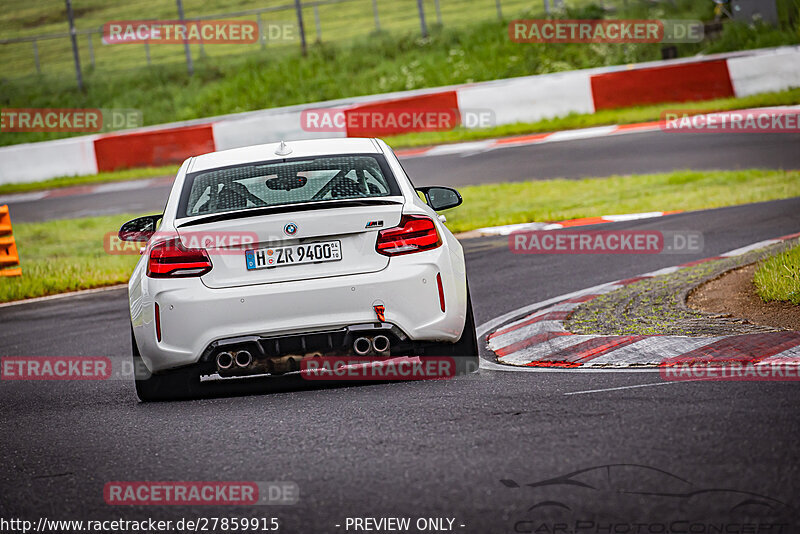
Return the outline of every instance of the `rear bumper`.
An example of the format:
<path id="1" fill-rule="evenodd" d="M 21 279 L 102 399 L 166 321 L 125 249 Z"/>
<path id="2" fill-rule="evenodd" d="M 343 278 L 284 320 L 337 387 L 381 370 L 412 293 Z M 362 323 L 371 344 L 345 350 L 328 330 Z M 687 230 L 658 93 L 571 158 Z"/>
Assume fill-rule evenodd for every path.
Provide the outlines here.
<path id="1" fill-rule="evenodd" d="M 446 246 L 433 251 L 393 258 L 384 270 L 373 273 L 211 290 L 199 279 L 177 279 L 171 280 L 143 278 L 139 298 L 131 297 L 134 332 L 141 355 L 149 369 L 154 372 L 196 363 L 212 342 L 238 336 L 272 336 L 328 330 L 377 321 L 373 306 L 382 303 L 385 307 L 385 322 L 398 326 L 412 341 L 457 341 L 462 334 L 466 313 L 466 279 L 462 259 L 452 257 Z M 442 274 L 446 312 L 441 311 L 436 276 Z M 154 310 L 158 303 L 162 340 L 157 341 Z"/>

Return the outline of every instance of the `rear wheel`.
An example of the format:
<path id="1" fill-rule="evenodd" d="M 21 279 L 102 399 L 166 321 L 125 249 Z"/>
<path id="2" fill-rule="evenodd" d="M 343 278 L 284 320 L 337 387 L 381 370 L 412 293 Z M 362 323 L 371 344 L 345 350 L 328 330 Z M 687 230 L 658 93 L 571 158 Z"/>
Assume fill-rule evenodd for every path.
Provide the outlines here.
<path id="1" fill-rule="evenodd" d="M 196 393 L 199 382 L 199 376 L 191 367 L 172 370 L 157 374 L 152 374 L 146 366 L 139 352 L 135 337 L 131 328 L 132 353 L 136 393 L 140 400 L 144 402 L 175 400 L 192 398 Z"/>
<path id="2" fill-rule="evenodd" d="M 479 361 L 478 342 L 473 313 L 471 299 L 468 291 L 467 295 L 466 316 L 464 328 L 460 339 L 454 343 L 442 343 L 430 344 L 425 348 L 424 353 L 431 356 L 437 356 L 452 357 L 455 362 L 455 371 L 457 375 L 461 375 L 468 374 L 477 370 L 479 366 Z"/>
<path id="3" fill-rule="evenodd" d="M 452 346 L 451 353 L 455 360 L 457 374 L 467 374 L 476 371 L 479 365 L 478 338 L 475 325 L 470 295 L 468 291 L 467 298 L 467 310 L 464 329 L 460 339 Z"/>

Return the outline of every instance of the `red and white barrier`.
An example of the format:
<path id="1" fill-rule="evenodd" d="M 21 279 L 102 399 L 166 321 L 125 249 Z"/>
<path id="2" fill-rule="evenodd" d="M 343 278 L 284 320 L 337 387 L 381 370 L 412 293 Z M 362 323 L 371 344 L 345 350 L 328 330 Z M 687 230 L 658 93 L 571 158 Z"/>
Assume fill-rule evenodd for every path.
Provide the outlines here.
<path id="1" fill-rule="evenodd" d="M 742 97 L 766 92 L 786 90 L 791 88 L 800 87 L 800 47 L 783 48 L 761 51 L 757 54 L 730 58 L 726 61 L 736 96 Z"/>
<path id="2" fill-rule="evenodd" d="M 215 151 L 212 125 L 189 126 L 142 132 L 108 134 L 97 136 L 94 143 L 98 171 L 110 171 L 141 166 L 162 166 L 183 161 L 191 156 Z"/>
<path id="3" fill-rule="evenodd" d="M 639 68 L 596 75 L 591 77 L 592 93 L 596 110 L 603 110 L 671 102 L 701 101 L 735 96 L 727 66 L 727 59 L 679 64 Z"/>
<path id="4" fill-rule="evenodd" d="M 346 115 L 375 111 L 386 113 L 402 108 L 414 110 L 455 110 L 463 116 L 469 112 L 491 112 L 495 125 L 534 121 L 577 113 L 583 114 L 629 106 L 743 96 L 800 86 L 800 47 L 784 47 L 697 58 L 680 59 L 625 66 L 617 66 L 491 81 L 457 86 L 362 97 L 215 117 L 122 132 L 11 146 L 0 148 L 0 183 L 38 181 L 58 176 L 92 174 L 98 171 L 179 163 L 191 155 L 263 143 L 350 135 L 363 137 L 386 135 L 385 128 L 380 132 L 371 132 L 369 128 L 359 127 L 332 133 L 304 130 L 302 116 L 304 110 L 327 108 L 343 109 Z"/>
<path id="5" fill-rule="evenodd" d="M 567 115 L 571 113 L 590 114 L 595 111 L 592 93 L 590 71 L 573 71 L 567 72 L 479 83 L 463 87 L 457 91 L 460 109 L 477 110 L 492 110 L 496 124 L 510 124 L 518 122 L 530 122 Z"/>

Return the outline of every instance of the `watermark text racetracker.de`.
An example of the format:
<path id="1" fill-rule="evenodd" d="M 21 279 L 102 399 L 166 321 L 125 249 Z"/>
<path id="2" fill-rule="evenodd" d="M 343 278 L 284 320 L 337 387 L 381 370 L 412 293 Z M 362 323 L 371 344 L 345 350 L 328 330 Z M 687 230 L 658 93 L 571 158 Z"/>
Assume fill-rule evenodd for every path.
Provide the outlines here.
<path id="1" fill-rule="evenodd" d="M 89 357 L 75 356 L 73 357 L 6 357 L 0 358 L 0 379 L 5 380 L 108 380 L 112 375 L 112 362 L 110 358 L 104 357 Z"/>
<path id="2" fill-rule="evenodd" d="M 444 131 L 451 130 L 459 126 L 470 129 L 475 128 L 487 128 L 496 125 L 495 113 L 490 109 L 462 109 L 420 106 L 416 107 L 401 106 L 381 109 L 369 108 L 360 109 L 334 108 L 311 109 L 302 111 L 300 119 L 302 130 L 310 132 L 339 133 L 356 134 L 360 132 L 368 132 L 373 135 L 391 135 L 400 133 L 417 132 Z"/>
<path id="3" fill-rule="evenodd" d="M 452 379 L 456 374 L 456 362 L 454 357 L 380 357 L 364 356 L 360 357 L 348 356 L 325 356 L 303 359 L 301 363 L 301 374 L 304 379 L 314 381 L 339 380 L 388 381 L 439 380 Z"/>
<path id="4" fill-rule="evenodd" d="M 511 41 L 519 43 L 609 43 L 613 44 L 632 43 L 694 43 L 702 41 L 704 36 L 704 24 L 698 20 L 605 20 L 583 19 L 568 20 L 560 19 L 529 19 L 525 20 L 514 20 L 509 23 L 508 32 Z"/>
<path id="5" fill-rule="evenodd" d="M 118 20 L 105 23 L 103 27 L 103 44 L 117 44 L 143 42 L 169 44 L 181 44 L 185 42 L 192 44 L 209 44 L 254 43 L 258 41 L 258 25 L 257 21 L 219 20 L 185 21 L 173 20 L 147 21 L 143 20 Z"/>
<path id="6" fill-rule="evenodd" d="M 130 357 L 114 356 L 5 356 L 0 359 L 0 381 L 100 381 L 142 379 L 148 379 L 151 373 L 142 363 L 135 364 Z"/>
<path id="7" fill-rule="evenodd" d="M 784 108 L 770 108 L 709 113 L 698 113 L 698 111 L 680 110 L 667 110 L 661 113 L 660 128 L 666 132 L 705 133 L 800 133 L 800 107 L 786 107 Z"/>
<path id="8" fill-rule="evenodd" d="M 704 244 L 702 233 L 690 231 L 641 231 L 637 230 L 605 231 L 554 230 L 544 230 L 540 231 L 523 231 L 511 233 L 508 238 L 508 246 L 514 254 L 690 254 L 702 252 Z"/>
<path id="9" fill-rule="evenodd" d="M 154 505 L 158 506 L 169 505 L 191 506 L 222 505 L 236 506 L 255 505 L 292 505 L 298 502 L 300 493 L 298 485 L 290 481 L 113 481 L 105 484 L 102 494 L 106 504 L 114 506 L 133 505 Z"/>
<path id="10" fill-rule="evenodd" d="M 118 20 L 104 23 L 102 42 L 107 45 L 142 43 L 153 44 L 252 44 L 259 41 L 284 42 L 299 40 L 299 31 L 295 21 L 272 21 L 238 20 Z"/>
<path id="11" fill-rule="evenodd" d="M 260 239 L 258 234 L 254 232 L 226 231 L 183 231 L 179 236 L 170 232 L 157 232 L 140 240 L 136 239 L 123 241 L 117 232 L 107 232 L 103 238 L 103 248 L 107 254 L 116 255 L 136 255 L 145 253 L 144 242 L 148 241 L 152 244 L 161 243 L 161 251 L 168 251 L 172 249 L 189 250 L 204 250 L 213 255 L 240 255 L 244 249 L 251 248 L 257 243 L 267 239 Z M 268 236 L 273 239 L 280 236 Z M 133 235 L 129 238 L 137 237 Z"/>
<path id="12" fill-rule="evenodd" d="M 5 108 L 0 111 L 0 132 L 97 132 L 141 127 L 143 123 L 143 115 L 140 110 L 131 109 L 67 108 Z"/>
<path id="13" fill-rule="evenodd" d="M 715 362 L 682 360 L 678 359 L 663 362 L 659 367 L 660 377 L 666 381 L 790 381 L 800 381 L 800 359 L 783 362 Z"/>

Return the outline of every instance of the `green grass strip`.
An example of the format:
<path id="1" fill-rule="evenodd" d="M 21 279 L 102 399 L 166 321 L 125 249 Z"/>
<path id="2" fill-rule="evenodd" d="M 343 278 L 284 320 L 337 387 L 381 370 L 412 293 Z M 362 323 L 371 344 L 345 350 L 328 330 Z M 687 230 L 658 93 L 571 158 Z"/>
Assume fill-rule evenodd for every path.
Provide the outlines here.
<path id="1" fill-rule="evenodd" d="M 464 201 L 462 206 L 445 212 L 449 228 L 457 233 L 482 227 L 538 221 L 554 221 L 606 215 L 680 210 L 684 211 L 706 209 L 800 196 L 800 171 L 766 170 L 742 170 L 738 171 L 681 171 L 658 174 L 619 176 L 597 179 L 567 180 L 563 179 L 480 185 L 460 188 Z"/>
<path id="2" fill-rule="evenodd" d="M 760 264 L 754 276 L 754 282 L 757 293 L 764 302 L 778 301 L 786 301 L 800 306 L 800 245 L 770 258 Z"/>

